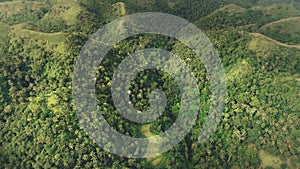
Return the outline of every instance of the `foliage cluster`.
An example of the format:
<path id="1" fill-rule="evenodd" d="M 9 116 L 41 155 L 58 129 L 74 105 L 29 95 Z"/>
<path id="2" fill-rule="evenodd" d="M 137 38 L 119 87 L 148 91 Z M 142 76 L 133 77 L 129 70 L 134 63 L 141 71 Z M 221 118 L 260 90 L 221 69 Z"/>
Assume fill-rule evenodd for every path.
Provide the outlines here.
<path id="1" fill-rule="evenodd" d="M 149 107 L 149 93 L 157 88 L 163 90 L 168 99 L 167 106 L 162 116 L 155 121 L 145 125 L 136 124 L 126 119 L 117 111 L 112 102 L 110 90 L 113 73 L 124 58 L 138 50 L 153 47 L 167 50 L 177 55 L 188 64 L 198 82 L 201 106 L 196 124 L 188 135 L 177 145 L 169 151 L 156 158 L 134 159 L 120 157 L 103 150 L 92 140 L 87 135 L 77 118 L 72 100 L 72 87 L 73 69 L 80 51 L 89 36 L 100 27 L 119 16 L 114 6 L 107 0 L 99 1 L 79 0 L 77 4 L 81 12 L 67 11 L 76 14 L 76 20 L 64 17 L 63 13 L 52 11 L 63 2 L 44 0 L 40 2 L 32 1 L 24 1 L 0 2 L 1 13 L 0 18 L 0 98 L 0 168 L 200 168 L 241 168 L 276 167 L 262 165 L 267 164 L 261 156 L 262 152 L 277 157 L 280 168 L 296 168 L 300 166 L 299 133 L 300 55 L 300 50 L 295 47 L 270 42 L 262 39 L 256 40 L 249 31 L 258 31 L 261 26 L 273 21 L 298 15 L 297 13 L 279 14 L 273 11 L 284 10 L 286 6 L 297 11 L 296 7 L 289 6 L 291 2 L 256 0 L 245 1 L 244 8 L 236 6 L 225 6 L 216 10 L 223 5 L 231 3 L 241 5 L 240 1 L 200 1 L 190 0 L 188 4 L 181 0 L 172 1 L 146 1 L 124 0 L 127 14 L 145 11 L 155 11 L 166 12 L 185 17 L 204 30 L 218 51 L 226 73 L 228 94 L 222 120 L 215 133 L 202 145 L 197 142 L 210 105 L 211 96 L 209 77 L 203 64 L 193 52 L 183 44 L 174 39 L 159 35 L 145 34 L 126 39 L 115 45 L 99 66 L 95 87 L 99 108 L 110 125 L 124 135 L 136 137 L 145 137 L 151 134 L 158 134 L 169 128 L 177 117 L 181 99 L 180 92 L 175 80 L 165 72 L 153 69 L 140 72 L 130 84 L 130 100 L 137 110 L 146 111 Z M 263 33 L 283 42 L 292 42 L 293 35 L 282 39 L 267 29 Z M 65 37 L 53 44 L 49 44 L 49 36 L 62 31 Z M 15 3 L 14 9 L 25 7 L 14 13 L 4 13 L 6 8 L 12 8 L 8 3 Z M 20 35 L 29 31 L 38 35 L 44 32 L 50 33 L 33 37 Z M 268 4 L 287 3 L 278 9 Z M 265 5 L 261 8 L 251 8 L 257 5 Z M 33 30 L 28 30 L 31 24 Z M 23 27 L 16 23 L 23 23 Z M 236 13 L 233 9 L 239 9 Z M 281 32 L 282 28 L 276 29 Z"/>

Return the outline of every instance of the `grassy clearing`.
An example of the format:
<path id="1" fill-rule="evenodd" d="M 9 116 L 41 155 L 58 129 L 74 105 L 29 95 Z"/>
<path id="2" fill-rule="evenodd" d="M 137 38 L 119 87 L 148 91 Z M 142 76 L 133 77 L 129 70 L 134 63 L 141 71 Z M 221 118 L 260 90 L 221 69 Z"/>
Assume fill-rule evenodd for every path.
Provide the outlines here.
<path id="1" fill-rule="evenodd" d="M 265 151 L 264 150 L 260 150 L 259 153 L 259 157 L 261 161 L 261 165 L 260 168 L 264 169 L 265 167 L 270 166 L 274 168 L 275 169 L 279 169 L 281 168 L 281 164 L 283 163 L 279 157 L 273 156 L 269 154 Z"/>
<path id="2" fill-rule="evenodd" d="M 150 129 L 151 125 L 147 124 L 149 125 L 143 125 L 141 129 L 143 134 L 146 136 L 144 137 L 150 137 L 154 135 L 151 131 Z"/>
<path id="3" fill-rule="evenodd" d="M 72 6 L 71 8 L 64 12 L 60 15 L 63 19 L 63 20 L 67 22 L 67 24 L 71 25 L 76 23 L 78 14 L 80 13 L 81 10 L 82 12 L 81 6 L 80 8 L 79 4 Z"/>
<path id="4" fill-rule="evenodd" d="M 53 5 L 51 9 L 43 18 L 43 20 L 47 19 L 60 18 L 64 20 L 67 25 L 71 25 L 76 24 L 78 20 L 77 19 L 78 14 L 83 10 L 77 0 L 70 0 L 66 1 L 62 0 L 57 0 L 55 4 Z"/>
<path id="5" fill-rule="evenodd" d="M 114 4 L 113 3 L 113 7 L 117 10 L 116 11 L 117 16 L 125 16 L 126 14 L 126 8 L 124 3 L 123 2 L 119 2 Z"/>
<path id="6" fill-rule="evenodd" d="M 77 16 L 82 10 L 82 9 L 78 1 L 76 0 L 67 0 L 69 1 L 62 0 L 58 0 L 57 4 L 52 7 L 55 8 L 53 9 L 62 7 L 66 9 L 61 12 L 59 16 L 68 24 L 71 25 L 71 24 L 75 24 L 77 20 Z"/>
<path id="7" fill-rule="evenodd" d="M 157 155 L 159 156 L 148 157 L 147 160 L 149 162 L 153 165 L 156 166 L 161 165 L 163 159 L 163 155 Z M 145 125 L 143 125 L 141 129 L 142 133 L 146 136 L 144 137 L 150 137 L 155 135 L 151 132 L 150 128 L 152 126 L 149 124 Z M 150 149 L 152 147 L 150 144 L 148 148 Z"/>
<path id="8" fill-rule="evenodd" d="M 233 83 L 233 81 L 241 79 L 243 76 L 244 75 L 250 73 L 252 69 L 249 63 L 245 60 L 242 61 L 238 63 L 232 68 L 228 74 L 226 74 L 226 77 L 228 81 L 232 81 Z"/>

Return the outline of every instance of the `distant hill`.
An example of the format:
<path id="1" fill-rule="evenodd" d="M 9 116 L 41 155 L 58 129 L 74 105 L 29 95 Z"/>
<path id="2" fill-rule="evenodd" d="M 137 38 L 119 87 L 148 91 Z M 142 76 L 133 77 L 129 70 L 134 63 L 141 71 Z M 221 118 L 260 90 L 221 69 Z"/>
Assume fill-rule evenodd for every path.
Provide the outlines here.
<path id="1" fill-rule="evenodd" d="M 28 22 L 35 23 L 39 20 L 49 11 L 51 7 L 49 4 L 41 2 L 29 1 L 14 1 L 10 2 L 1 2 L 0 5 L 0 20 L 9 23 L 17 23 Z"/>
<path id="2" fill-rule="evenodd" d="M 267 24 L 260 28 L 259 32 L 265 35 L 284 43 L 291 44 L 300 44 L 300 17 L 294 17 L 290 18 L 284 19 L 270 23 Z"/>
<path id="3" fill-rule="evenodd" d="M 300 10 L 295 9 L 294 7 L 289 4 L 276 4 L 269 6 L 254 6 L 250 8 L 243 8 L 233 4 L 229 4 L 231 5 L 227 5 L 204 17 L 195 22 L 196 25 L 205 30 L 209 30 L 213 29 L 218 30 L 220 29 L 235 28 L 243 26 L 245 28 L 249 30 L 256 31 L 262 26 L 268 23 L 281 19 L 292 17 L 300 16 Z"/>
<path id="4" fill-rule="evenodd" d="M 247 7 L 245 8 L 250 8 L 256 6 L 269 6 L 281 4 L 288 4 L 292 6 L 297 9 L 300 9 L 300 2 L 296 0 L 227 0 L 227 2 L 236 4 L 240 6 Z"/>

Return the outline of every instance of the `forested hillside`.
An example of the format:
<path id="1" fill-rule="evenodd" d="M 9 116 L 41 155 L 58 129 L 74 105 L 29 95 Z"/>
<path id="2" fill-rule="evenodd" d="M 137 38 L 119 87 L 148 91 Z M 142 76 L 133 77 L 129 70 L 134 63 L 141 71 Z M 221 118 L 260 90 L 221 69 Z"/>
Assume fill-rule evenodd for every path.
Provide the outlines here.
<path id="1" fill-rule="evenodd" d="M 0 168 L 158 168 L 232 168 L 258 168 L 291 169 L 300 168 L 300 48 L 300 1 L 296 0 L 174 0 L 125 0 L 121 1 L 99 0 L 0 0 L 0 160 Z M 178 40 L 161 35 L 147 34 L 138 35 L 121 41 L 110 50 L 99 67 L 95 86 L 98 106 L 107 122 L 120 133 L 132 137 L 149 137 L 166 131 L 176 120 L 181 104 L 180 90 L 176 82 L 169 74 L 155 69 L 151 69 L 140 72 L 131 83 L 129 93 L 131 104 L 140 111 L 146 111 L 150 106 L 149 99 L 151 91 L 158 89 L 162 90 L 168 99 L 163 114 L 155 121 L 145 124 L 138 124 L 124 118 L 117 110 L 112 101 L 111 87 L 113 75 L 120 63 L 128 56 L 139 50 L 150 48 L 160 48 L 175 54 L 185 61 L 197 79 L 201 105 L 197 121 L 188 135 L 169 151 L 155 157 L 139 158 L 127 158 L 116 155 L 102 149 L 86 133 L 76 114 L 72 93 L 72 83 L 74 68 L 82 48 L 90 36 L 106 24 L 122 16 L 148 11 L 169 13 L 183 18 L 193 23 L 207 35 L 218 52 L 225 71 L 227 90 L 227 98 L 221 121 L 216 130 L 204 143 L 200 144 L 198 140 L 211 102 L 211 88 L 207 71 L 201 60 L 186 46 Z"/>

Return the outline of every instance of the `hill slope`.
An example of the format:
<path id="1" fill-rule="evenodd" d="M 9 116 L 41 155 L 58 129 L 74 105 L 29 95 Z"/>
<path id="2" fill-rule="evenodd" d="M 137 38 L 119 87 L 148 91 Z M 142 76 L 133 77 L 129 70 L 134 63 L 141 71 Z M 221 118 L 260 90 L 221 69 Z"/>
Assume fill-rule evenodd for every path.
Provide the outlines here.
<path id="1" fill-rule="evenodd" d="M 215 29 L 215 30 L 232 28 L 243 27 L 247 30 L 256 31 L 262 26 L 266 24 L 277 20 L 282 19 L 298 16 L 300 16 L 300 10 L 295 9 L 294 7 L 288 4 L 275 4 L 271 6 L 256 6 L 249 8 L 242 8 L 236 5 L 231 4 L 217 10 L 209 15 L 202 18 L 195 22 L 196 25 L 205 30 L 210 30 Z"/>
<path id="2" fill-rule="evenodd" d="M 300 17 L 292 17 L 294 18 L 290 18 L 284 19 L 270 23 L 267 24 L 260 28 L 259 32 L 272 38 L 284 43 L 293 44 L 300 44 Z"/>

